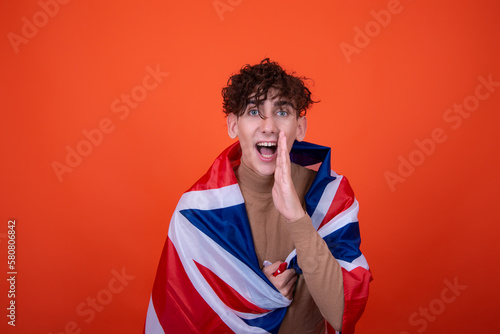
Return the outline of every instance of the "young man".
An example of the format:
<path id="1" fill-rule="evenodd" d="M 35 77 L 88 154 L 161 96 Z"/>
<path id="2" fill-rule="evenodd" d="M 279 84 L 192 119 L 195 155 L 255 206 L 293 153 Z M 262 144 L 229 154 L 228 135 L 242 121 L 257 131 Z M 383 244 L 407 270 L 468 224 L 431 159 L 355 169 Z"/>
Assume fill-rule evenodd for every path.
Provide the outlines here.
<path id="1" fill-rule="evenodd" d="M 223 96 L 229 136 L 239 140 L 220 155 L 206 174 L 182 196 L 170 223 L 168 237 L 160 262 L 149 307 L 145 329 L 146 333 L 318 333 L 340 331 L 353 334 L 355 324 L 363 312 L 368 296 L 368 286 L 371 279 L 368 264 L 359 249 L 358 204 L 346 179 L 330 170 L 330 148 L 302 142 L 307 130 L 306 111 L 314 101 L 302 78 L 287 73 L 276 63 L 265 58 L 260 64 L 243 67 L 238 74 L 232 76 L 223 90 Z"/>

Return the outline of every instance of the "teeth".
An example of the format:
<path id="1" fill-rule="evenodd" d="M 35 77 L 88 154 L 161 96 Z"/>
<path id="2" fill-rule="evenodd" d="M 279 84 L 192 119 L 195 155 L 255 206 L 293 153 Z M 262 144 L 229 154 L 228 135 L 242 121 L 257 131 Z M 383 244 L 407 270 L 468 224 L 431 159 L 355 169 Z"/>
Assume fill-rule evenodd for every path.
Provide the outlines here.
<path id="1" fill-rule="evenodd" d="M 256 144 L 258 145 L 256 146 L 261 147 L 277 147 L 277 143 L 275 142 L 260 142 Z M 262 154 L 259 149 L 259 152 L 263 158 L 269 159 L 272 158 L 274 154 L 266 155 L 268 154 Z"/>
<path id="2" fill-rule="evenodd" d="M 274 142 L 261 142 L 257 143 L 258 146 L 262 146 L 271 147 L 276 146 L 278 145 Z"/>

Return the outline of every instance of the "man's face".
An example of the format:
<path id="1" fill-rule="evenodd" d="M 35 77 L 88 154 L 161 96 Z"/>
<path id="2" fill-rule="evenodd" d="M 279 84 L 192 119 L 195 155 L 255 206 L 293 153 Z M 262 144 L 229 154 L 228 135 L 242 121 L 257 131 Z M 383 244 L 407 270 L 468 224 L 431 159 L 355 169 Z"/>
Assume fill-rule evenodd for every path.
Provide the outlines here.
<path id="1" fill-rule="evenodd" d="M 257 107 L 251 97 L 243 114 L 239 117 L 234 114 L 228 115 L 227 121 L 229 137 L 233 138 L 238 137 L 241 145 L 242 153 L 242 162 L 258 174 L 265 176 L 273 175 L 275 170 L 276 164 L 277 149 L 279 132 L 283 131 L 286 136 L 287 148 L 289 153 L 295 140 L 302 141 L 305 137 L 307 122 L 305 117 L 296 117 L 296 112 L 289 101 L 280 100 L 278 97 L 274 97 L 276 91 L 270 89 L 267 94 L 268 98 Z"/>

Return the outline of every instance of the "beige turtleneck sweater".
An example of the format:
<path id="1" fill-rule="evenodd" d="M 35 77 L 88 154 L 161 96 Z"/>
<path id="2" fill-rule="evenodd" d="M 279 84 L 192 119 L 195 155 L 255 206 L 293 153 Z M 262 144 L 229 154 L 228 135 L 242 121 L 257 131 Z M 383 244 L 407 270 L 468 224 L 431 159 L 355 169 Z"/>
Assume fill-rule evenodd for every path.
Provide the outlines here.
<path id="1" fill-rule="evenodd" d="M 279 260 L 284 261 L 290 252 L 296 247 L 298 264 L 304 272 L 298 278 L 292 302 L 288 309 L 280 329 L 279 333 L 283 334 L 294 333 L 324 333 L 324 318 L 337 330 L 341 330 L 344 303 L 343 280 L 341 267 L 313 226 L 310 218 L 307 214 L 302 218 L 294 222 L 285 221 L 274 205 L 272 197 L 272 189 L 274 182 L 274 176 L 262 177 L 242 163 L 235 172 L 243 195 L 253 237 L 256 253 L 261 266 L 264 260 L 274 263 Z M 292 163 L 292 178 L 295 188 L 304 208 L 305 204 L 304 197 L 313 181 L 316 172 Z"/>

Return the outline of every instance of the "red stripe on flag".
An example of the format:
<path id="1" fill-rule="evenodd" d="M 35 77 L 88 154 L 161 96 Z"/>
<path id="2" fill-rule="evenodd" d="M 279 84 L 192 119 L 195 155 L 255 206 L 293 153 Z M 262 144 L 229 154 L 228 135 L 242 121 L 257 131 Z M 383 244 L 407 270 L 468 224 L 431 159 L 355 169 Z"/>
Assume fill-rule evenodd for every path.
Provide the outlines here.
<path id="1" fill-rule="evenodd" d="M 200 295 L 189 279 L 179 258 L 177 251 L 169 238 L 168 238 L 161 257 L 155 281 L 153 287 L 152 297 L 155 310 L 160 323 L 166 333 L 234 333 L 220 318 L 211 308 Z"/>
<path id="2" fill-rule="evenodd" d="M 332 202 L 327 212 L 318 229 L 327 223 L 337 215 L 345 210 L 351 206 L 354 201 L 354 193 L 347 179 L 344 176 L 340 182 L 340 183 L 336 193 Z"/>
<path id="3" fill-rule="evenodd" d="M 208 268 L 193 260 L 201 273 L 217 295 L 218 295 L 222 302 L 224 302 L 227 306 L 236 311 L 245 313 L 260 314 L 265 313 L 271 311 L 266 309 L 261 308 L 254 304 L 250 302 L 240 294 L 233 288 L 214 273 Z"/>
<path id="4" fill-rule="evenodd" d="M 369 291 L 369 284 L 372 280 L 372 276 L 369 270 L 362 267 L 357 267 L 350 271 L 348 271 L 343 268 L 342 269 L 344 284 L 344 296 L 345 300 L 344 305 L 344 311 L 342 329 L 342 334 L 354 334 L 355 325 L 361 316 L 365 308 L 367 302 Z"/>
<path id="5" fill-rule="evenodd" d="M 241 152 L 239 141 L 238 141 L 222 152 L 215 160 L 210 169 L 187 191 L 196 191 L 212 189 L 217 189 L 237 183 L 236 177 L 232 169 L 240 164 Z"/>

